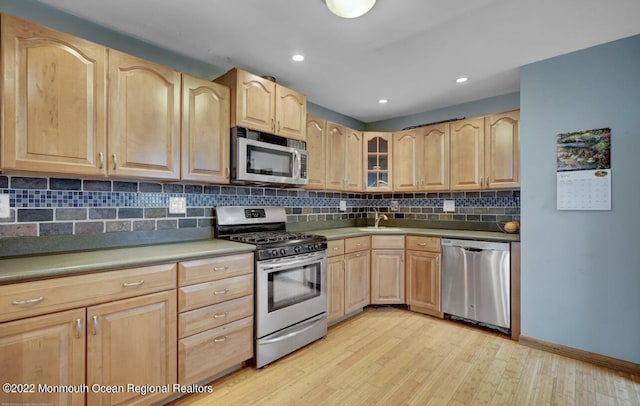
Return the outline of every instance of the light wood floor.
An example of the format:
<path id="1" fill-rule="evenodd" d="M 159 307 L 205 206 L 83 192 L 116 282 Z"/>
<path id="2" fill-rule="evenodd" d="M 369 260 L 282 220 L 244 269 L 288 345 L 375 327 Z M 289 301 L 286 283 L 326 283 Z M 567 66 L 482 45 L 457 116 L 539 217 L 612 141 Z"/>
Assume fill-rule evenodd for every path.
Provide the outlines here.
<path id="1" fill-rule="evenodd" d="M 402 405 L 631 405 L 640 406 L 640 377 L 615 371 L 523 346 L 496 334 L 450 321 L 445 321 L 390 307 L 369 308 L 356 317 L 330 328 L 327 337 L 260 370 L 246 367 L 213 383 L 214 393 L 204 395 L 194 395 L 175 401 L 175 405 Z"/>

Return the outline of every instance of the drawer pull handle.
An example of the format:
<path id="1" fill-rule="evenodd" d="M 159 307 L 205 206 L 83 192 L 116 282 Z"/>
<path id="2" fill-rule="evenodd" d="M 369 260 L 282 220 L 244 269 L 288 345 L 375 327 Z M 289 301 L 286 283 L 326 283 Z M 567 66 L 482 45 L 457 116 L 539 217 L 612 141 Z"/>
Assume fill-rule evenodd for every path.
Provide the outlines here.
<path id="1" fill-rule="evenodd" d="M 24 300 L 15 300 L 11 303 L 14 305 L 21 305 L 37 303 L 45 299 L 43 298 L 45 297 L 41 296 L 36 298 Z"/>
<path id="2" fill-rule="evenodd" d="M 333 247 L 332 249 L 335 251 L 339 250 L 339 247 Z"/>
<path id="3" fill-rule="evenodd" d="M 356 257 L 360 257 L 361 255 L 361 253 L 357 253 L 356 256 Z"/>
<path id="4" fill-rule="evenodd" d="M 220 295 L 227 294 L 229 291 L 229 289 L 225 289 L 218 291 L 213 291 L 214 295 Z"/>
<path id="5" fill-rule="evenodd" d="M 92 321 L 93 319 L 92 328 L 92 335 L 96 335 L 97 334 L 98 324 L 98 316 L 93 316 Z"/>
<path id="6" fill-rule="evenodd" d="M 81 338 L 82 326 L 82 321 L 79 317 L 77 320 L 76 318 L 76 338 Z"/>
<path id="7" fill-rule="evenodd" d="M 113 170 L 117 170 L 118 166 L 118 161 L 117 154 L 115 153 L 112 154 L 113 162 Z"/>
<path id="8" fill-rule="evenodd" d="M 222 336 L 224 337 L 220 337 L 213 339 L 214 343 L 218 343 L 225 342 L 228 338 L 228 336 Z"/>
<path id="9" fill-rule="evenodd" d="M 427 245 L 427 243 L 423 242 L 417 244 L 420 246 L 424 246 L 423 247 Z"/>
<path id="10" fill-rule="evenodd" d="M 228 317 L 229 313 L 230 312 L 225 312 L 222 314 L 214 314 L 213 318 L 216 319 L 224 318 Z"/>
<path id="11" fill-rule="evenodd" d="M 104 167 L 105 160 L 104 159 L 104 154 L 103 152 L 99 152 L 99 169 L 103 169 Z"/>
<path id="12" fill-rule="evenodd" d="M 230 268 L 227 266 L 223 267 L 214 267 L 213 270 L 217 272 L 224 271 L 226 271 Z"/>
<path id="13" fill-rule="evenodd" d="M 144 280 L 139 280 L 141 281 L 133 282 L 127 282 L 123 283 L 123 287 L 134 287 L 142 285 L 144 282 Z"/>

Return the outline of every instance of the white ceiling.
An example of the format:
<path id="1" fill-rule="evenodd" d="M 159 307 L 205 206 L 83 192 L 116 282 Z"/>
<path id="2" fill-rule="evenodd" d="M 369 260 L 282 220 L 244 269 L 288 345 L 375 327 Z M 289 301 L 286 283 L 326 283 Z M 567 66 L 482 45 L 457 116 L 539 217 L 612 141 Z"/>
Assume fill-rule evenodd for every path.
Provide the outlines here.
<path id="1" fill-rule="evenodd" d="M 379 0 L 371 12 L 360 18 L 348 20 L 331 15 L 321 0 L 40 0 L 40 2 L 126 34 L 224 69 L 237 66 L 257 74 L 275 76 L 279 83 L 306 94 L 309 101 L 366 123 L 430 110 L 512 92 L 519 91 L 519 67 L 529 63 L 640 33 L 640 0 Z M 301 64 L 289 59 L 295 53 L 302 53 L 307 58 Z M 460 76 L 469 76 L 467 84 L 457 85 L 454 80 Z M 390 99 L 387 105 L 377 104 L 379 98 Z"/>

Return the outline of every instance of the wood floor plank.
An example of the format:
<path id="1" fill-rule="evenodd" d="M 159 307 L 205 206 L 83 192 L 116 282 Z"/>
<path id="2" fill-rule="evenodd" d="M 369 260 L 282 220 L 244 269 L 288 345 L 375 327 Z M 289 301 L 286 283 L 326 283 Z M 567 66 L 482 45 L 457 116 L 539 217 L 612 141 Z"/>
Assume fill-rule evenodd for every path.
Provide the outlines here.
<path id="1" fill-rule="evenodd" d="M 214 393 L 189 395 L 172 403 L 180 406 L 243 405 L 367 405 L 437 405 L 463 406 L 470 405 L 556 405 L 560 406 L 581 405 L 621 405 L 640 406 L 640 377 L 611 370 L 520 345 L 501 335 L 463 324 L 442 320 L 392 307 L 373 307 L 356 316 L 331 327 L 326 337 L 275 362 L 260 370 L 250 367 L 243 368 L 212 383 Z"/>

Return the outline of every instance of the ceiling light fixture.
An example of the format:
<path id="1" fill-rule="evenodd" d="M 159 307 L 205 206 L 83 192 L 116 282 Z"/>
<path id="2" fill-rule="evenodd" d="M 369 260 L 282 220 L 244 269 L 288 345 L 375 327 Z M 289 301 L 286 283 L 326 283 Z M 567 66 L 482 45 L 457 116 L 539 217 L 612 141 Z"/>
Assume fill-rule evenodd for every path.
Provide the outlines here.
<path id="1" fill-rule="evenodd" d="M 455 82 L 460 83 L 464 83 L 468 81 L 468 78 L 466 77 L 461 77 L 455 80 L 457 81 Z"/>
<path id="2" fill-rule="evenodd" d="M 372 9 L 376 2 L 376 0 L 322 0 L 332 13 L 343 18 L 356 18 L 362 16 Z"/>
<path id="3" fill-rule="evenodd" d="M 299 62 L 304 61 L 305 57 L 303 55 L 299 54 L 294 54 L 291 59 L 296 62 Z"/>
<path id="4" fill-rule="evenodd" d="M 379 98 L 378 103 L 383 104 L 389 103 L 388 102 L 388 100 L 386 99 L 380 99 Z"/>

